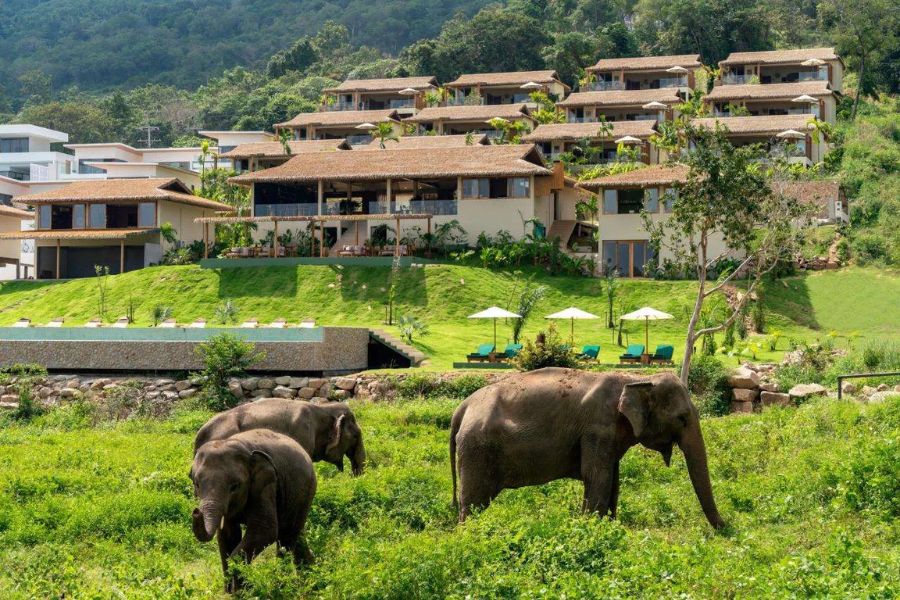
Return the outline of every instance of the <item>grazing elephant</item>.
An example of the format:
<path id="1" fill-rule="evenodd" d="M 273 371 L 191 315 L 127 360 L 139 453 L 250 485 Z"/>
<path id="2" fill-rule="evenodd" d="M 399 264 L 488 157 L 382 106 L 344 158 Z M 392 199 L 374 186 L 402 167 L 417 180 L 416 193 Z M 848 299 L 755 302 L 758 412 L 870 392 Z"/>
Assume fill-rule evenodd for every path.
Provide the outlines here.
<path id="1" fill-rule="evenodd" d="M 207 542 L 217 535 L 223 570 L 227 579 L 229 557 L 239 557 L 249 562 L 266 547 L 277 542 L 279 547 L 291 550 L 296 566 L 313 559 L 304 537 L 304 527 L 316 490 L 316 477 L 312 462 L 305 450 L 290 437 L 263 429 L 257 429 L 205 444 L 196 452 L 190 473 L 199 506 L 192 512 L 192 526 L 195 537 L 202 542 Z M 234 591 L 242 586 L 240 579 L 235 577 L 226 583 L 226 591 Z M 246 532 L 242 535 L 241 524 L 246 525 Z"/>
<path id="2" fill-rule="evenodd" d="M 684 454 L 693 487 L 710 524 L 717 528 L 724 526 L 714 501 L 698 414 L 684 385 L 673 374 L 661 374 L 642 379 L 614 373 L 603 374 L 556 368 L 547 368 L 510 377 L 472 393 L 455 411 L 451 424 L 450 450 L 454 499 L 457 504 L 457 459 L 459 464 L 459 517 L 464 520 L 473 507 L 485 507 L 502 489 L 541 484 L 561 478 L 574 478 L 584 482 L 583 510 L 615 516 L 619 490 L 619 462 L 627 449 L 638 443 L 661 453 L 668 466 L 673 444 L 678 444 Z"/>
<path id="3" fill-rule="evenodd" d="M 273 398 L 241 405 L 213 416 L 198 432 L 195 439 L 194 452 L 209 441 L 225 439 L 239 432 L 255 429 L 268 429 L 291 437 L 303 447 L 314 461 L 327 461 L 343 471 L 345 455 L 350 459 L 353 475 L 361 475 L 366 458 L 361 430 L 350 408 L 344 403 L 316 404 L 302 401 Z"/>

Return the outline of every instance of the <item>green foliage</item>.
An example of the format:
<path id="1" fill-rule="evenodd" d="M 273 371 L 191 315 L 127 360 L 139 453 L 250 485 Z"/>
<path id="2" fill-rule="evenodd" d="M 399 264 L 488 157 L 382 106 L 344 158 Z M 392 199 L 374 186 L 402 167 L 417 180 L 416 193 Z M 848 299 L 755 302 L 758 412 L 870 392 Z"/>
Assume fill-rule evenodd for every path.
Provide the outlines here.
<path id="1" fill-rule="evenodd" d="M 230 392 L 228 388 L 228 379 L 245 376 L 248 369 L 265 358 L 265 353 L 255 351 L 254 344 L 241 340 L 239 337 L 226 333 L 214 336 L 197 346 L 196 351 L 203 361 L 204 365 L 202 372 L 204 379 L 204 388 L 209 406 L 212 410 L 222 410 L 235 405 L 238 401 Z"/>
<path id="2" fill-rule="evenodd" d="M 546 295 L 548 288 L 543 285 L 535 285 L 529 280 L 524 283 L 518 298 L 518 305 L 511 310 L 520 316 L 520 318 L 511 320 L 513 343 L 518 344 L 524 327 L 527 321 L 530 317 L 536 306 Z"/>
<path id="3" fill-rule="evenodd" d="M 225 299 L 220 305 L 216 307 L 215 316 L 218 322 L 223 325 L 235 322 L 237 318 L 238 309 L 235 303 L 229 299 Z"/>
<path id="4" fill-rule="evenodd" d="M 428 335 L 428 328 L 426 324 L 413 315 L 406 314 L 400 316 L 398 320 L 398 326 L 404 339 L 406 339 L 408 343 L 412 344 L 415 337 Z"/>
<path id="5" fill-rule="evenodd" d="M 516 367 L 524 371 L 534 370 L 546 367 L 576 367 L 578 362 L 572 349 L 562 341 L 557 330 L 555 323 L 550 323 L 545 331 L 538 333 L 534 340 L 526 339 L 522 349 L 514 360 Z"/>
<path id="6" fill-rule="evenodd" d="M 688 377 L 688 387 L 692 396 L 692 400 L 703 416 L 720 416 L 730 413 L 731 389 L 727 381 L 729 370 L 715 356 L 702 355 L 695 358 L 691 364 Z"/>
<path id="7" fill-rule="evenodd" d="M 479 389 L 487 385 L 487 381 L 484 376 L 476 374 L 468 374 L 452 377 L 443 377 L 433 373 L 412 373 L 402 378 L 398 378 L 395 384 L 398 397 L 402 399 L 443 398 L 460 400 L 467 397 Z"/>
<path id="8" fill-rule="evenodd" d="M 172 307 L 168 306 L 159 305 L 155 305 L 152 310 L 152 316 L 153 326 L 155 327 L 161 322 L 167 319 L 171 318 L 173 311 Z"/>

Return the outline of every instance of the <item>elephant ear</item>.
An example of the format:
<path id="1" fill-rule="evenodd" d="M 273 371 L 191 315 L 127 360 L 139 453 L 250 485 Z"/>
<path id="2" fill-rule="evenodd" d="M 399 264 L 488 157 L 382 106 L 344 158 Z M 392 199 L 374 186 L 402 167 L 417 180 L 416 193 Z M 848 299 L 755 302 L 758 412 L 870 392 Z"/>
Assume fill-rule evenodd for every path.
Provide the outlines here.
<path id="1" fill-rule="evenodd" d="M 342 424 L 346 415 L 342 414 L 336 418 L 326 449 L 327 451 L 339 446 L 342 432 Z"/>
<path id="2" fill-rule="evenodd" d="M 638 382 L 626 384 L 620 396 L 618 407 L 619 412 L 627 418 L 632 428 L 634 434 L 636 438 L 640 436 L 647 423 L 649 412 L 649 397 L 653 384 L 650 382 Z"/>

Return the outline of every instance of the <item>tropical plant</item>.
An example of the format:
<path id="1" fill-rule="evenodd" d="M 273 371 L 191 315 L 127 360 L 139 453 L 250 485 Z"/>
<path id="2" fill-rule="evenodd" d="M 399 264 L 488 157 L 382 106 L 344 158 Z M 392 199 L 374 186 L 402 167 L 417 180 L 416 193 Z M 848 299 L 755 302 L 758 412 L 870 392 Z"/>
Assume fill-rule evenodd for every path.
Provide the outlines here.
<path id="1" fill-rule="evenodd" d="M 525 283 L 518 297 L 518 303 L 513 312 L 520 315 L 520 318 L 511 320 L 513 343 L 519 343 L 522 331 L 527 321 L 530 317 L 537 304 L 546 296 L 548 289 L 546 285 L 534 285 L 529 281 Z"/>
<path id="2" fill-rule="evenodd" d="M 528 130 L 528 125 L 523 121 L 512 121 L 499 117 L 494 117 L 487 122 L 495 130 L 499 132 L 500 136 L 493 139 L 494 144 L 503 145 L 521 143 L 522 137 Z"/>
<path id="3" fill-rule="evenodd" d="M 98 315 L 101 319 L 105 319 L 107 299 L 109 267 L 105 265 L 94 265 L 94 267 L 98 292 Z"/>
<path id="4" fill-rule="evenodd" d="M 373 134 L 375 138 L 379 140 L 380 149 L 386 149 L 386 143 L 384 142 L 391 141 L 399 143 L 399 138 L 395 132 L 393 124 L 387 122 L 377 123 L 377 127 Z"/>
<path id="5" fill-rule="evenodd" d="M 525 341 L 521 350 L 514 360 L 516 367 L 524 371 L 529 371 L 549 367 L 561 367 L 572 368 L 576 367 L 578 362 L 572 349 L 561 340 L 555 324 L 551 322 L 546 331 L 538 333 L 534 341 L 530 340 Z"/>
<path id="6" fill-rule="evenodd" d="M 160 225 L 160 234 L 164 241 L 173 246 L 178 245 L 178 237 L 177 232 L 171 222 L 165 222 Z"/>
<path id="7" fill-rule="evenodd" d="M 236 321 L 238 309 L 232 300 L 226 298 L 215 310 L 215 316 L 218 322 L 224 325 Z"/>
<path id="8" fill-rule="evenodd" d="M 603 278 L 600 282 L 600 294 L 605 295 L 607 303 L 607 327 L 611 329 L 615 328 L 614 313 L 614 303 L 619 289 L 618 268 L 612 267 L 604 269 Z"/>
<path id="9" fill-rule="evenodd" d="M 160 323 L 171 317 L 173 311 L 172 307 L 168 306 L 159 305 L 155 305 L 151 311 L 151 315 L 153 322 L 153 326 L 156 327 Z"/>
<path id="10" fill-rule="evenodd" d="M 204 366 L 202 372 L 205 395 L 210 408 L 214 410 L 223 410 L 234 406 L 239 401 L 228 389 L 229 379 L 243 377 L 249 368 L 265 358 L 265 353 L 256 351 L 254 344 L 245 341 L 232 334 L 225 333 L 214 336 L 197 346 L 195 350 L 202 360 Z"/>
<path id="11" fill-rule="evenodd" d="M 278 140 L 282 147 L 284 154 L 288 156 L 292 155 L 292 150 L 290 144 L 292 137 L 292 131 L 288 129 L 281 129 L 278 133 Z"/>
<path id="12" fill-rule="evenodd" d="M 399 317 L 398 322 L 398 326 L 403 337 L 408 343 L 412 344 L 414 340 L 414 336 L 423 336 L 428 334 L 428 328 L 426 324 L 413 315 L 405 314 Z"/>

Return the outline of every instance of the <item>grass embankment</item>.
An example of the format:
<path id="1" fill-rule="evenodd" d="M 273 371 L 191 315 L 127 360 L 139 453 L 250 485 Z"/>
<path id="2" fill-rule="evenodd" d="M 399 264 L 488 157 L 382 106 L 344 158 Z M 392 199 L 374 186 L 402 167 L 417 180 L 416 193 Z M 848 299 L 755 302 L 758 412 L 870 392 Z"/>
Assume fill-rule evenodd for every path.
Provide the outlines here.
<path id="1" fill-rule="evenodd" d="M 564 481 L 502 493 L 492 506 L 460 527 L 455 524 L 447 452 L 447 431 L 455 400 L 434 400 L 354 406 L 365 433 L 370 462 L 365 475 L 358 479 L 320 462 L 319 489 L 311 516 L 309 537 L 318 562 L 298 575 L 270 549 L 247 572 L 255 597 L 291 598 L 638 597 L 897 597 L 900 593 L 900 466 L 900 397 L 876 406 L 824 399 L 797 409 L 773 409 L 757 414 L 703 420 L 715 493 L 729 529 L 717 535 L 706 523 L 692 490 L 680 452 L 667 470 L 658 454 L 634 448 L 624 457 L 619 521 L 611 522 L 580 515 L 581 490 L 578 482 Z M 193 434 L 208 415 L 202 411 L 184 411 L 165 421 L 138 421 L 93 425 L 87 407 L 76 404 L 38 418 L 30 424 L 0 426 L 0 561 L 9 567 L 0 572 L 0 588 L 5 598 L 92 597 L 162 598 L 213 597 L 220 594 L 219 562 L 214 543 L 200 545 L 192 537 L 189 515 L 194 503 L 188 473 Z"/>
<path id="2" fill-rule="evenodd" d="M 310 316 L 325 325 L 383 326 L 390 276 L 389 268 L 303 266 L 207 270 L 191 267 L 155 267 L 108 278 L 107 321 L 116 320 L 133 302 L 137 326 L 151 326 L 154 305 L 170 306 L 178 323 L 187 323 L 201 316 L 213 324 L 216 308 L 228 298 L 237 305 L 239 320 L 255 317 L 264 323 L 283 316 L 293 323 Z M 787 346 L 787 338 L 810 341 L 835 329 L 841 336 L 857 330 L 863 337 L 900 337 L 900 312 L 892 306 L 900 295 L 900 278 L 895 271 L 871 269 L 847 269 L 785 279 L 770 286 L 766 298 L 768 328 L 780 330 L 784 336 L 777 353 L 762 351 L 759 359 L 775 359 Z M 443 370 L 492 337 L 491 321 L 472 321 L 465 317 L 493 304 L 515 310 L 525 276 L 457 265 L 431 265 L 424 268 L 402 269 L 397 277 L 396 315 L 411 313 L 427 324 L 431 334 L 416 339 L 416 345 L 432 358 L 432 367 Z M 61 282 L 11 282 L 0 285 L 0 325 L 8 325 L 23 316 L 39 325 L 57 317 L 66 317 L 66 325 L 80 325 L 98 314 L 98 284 L 94 278 Z M 673 343 L 678 361 L 695 290 L 695 282 L 622 280 L 615 305 L 616 316 L 648 304 L 675 316 L 674 320 L 651 323 L 650 344 Z M 599 280 L 570 277 L 553 277 L 537 273 L 533 281 L 549 288 L 524 330 L 528 337 L 547 326 L 543 316 L 573 305 L 605 317 L 607 305 L 599 292 Z M 575 345 L 602 344 L 601 362 L 616 362 L 623 349 L 615 345 L 615 332 L 605 327 L 605 318 L 575 323 Z M 644 342 L 643 323 L 627 322 L 623 342 Z M 508 324 L 498 324 L 498 343 L 504 346 L 511 336 Z M 562 337 L 568 340 L 569 322 L 558 323 Z"/>

